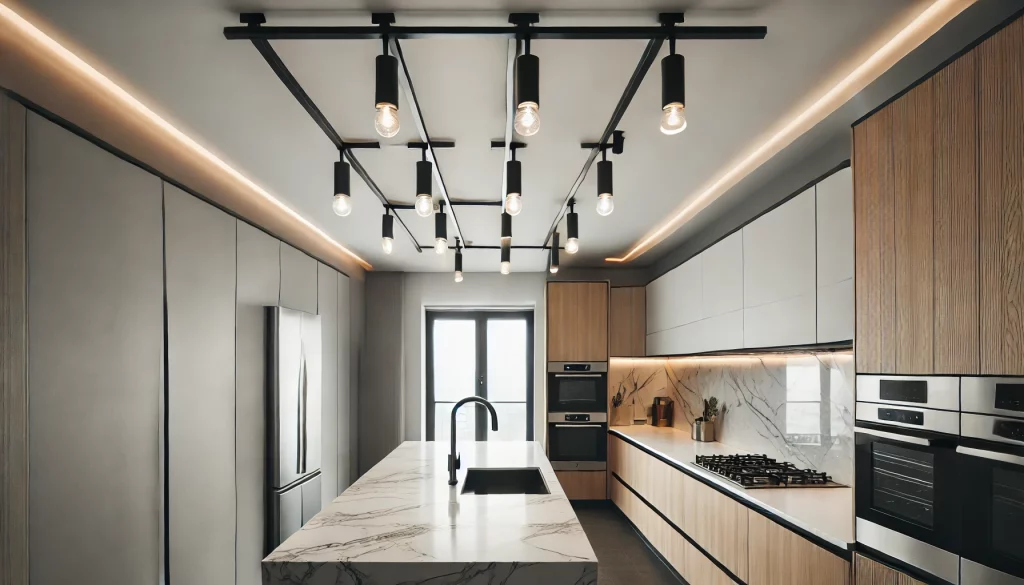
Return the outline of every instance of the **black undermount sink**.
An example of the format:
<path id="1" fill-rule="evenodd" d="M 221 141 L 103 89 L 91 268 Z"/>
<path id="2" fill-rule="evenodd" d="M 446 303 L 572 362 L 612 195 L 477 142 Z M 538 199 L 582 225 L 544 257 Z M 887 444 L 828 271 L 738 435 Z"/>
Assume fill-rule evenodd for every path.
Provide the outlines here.
<path id="1" fill-rule="evenodd" d="M 550 492 L 538 468 L 468 468 L 461 494 L 489 495 L 500 494 L 549 494 Z"/>

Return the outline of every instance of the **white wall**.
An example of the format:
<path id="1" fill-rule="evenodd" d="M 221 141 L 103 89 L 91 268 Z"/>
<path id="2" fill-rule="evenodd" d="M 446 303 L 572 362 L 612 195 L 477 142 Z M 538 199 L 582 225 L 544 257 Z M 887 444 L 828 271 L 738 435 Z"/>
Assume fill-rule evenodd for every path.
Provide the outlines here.
<path id="1" fill-rule="evenodd" d="M 425 411 L 423 407 L 425 395 L 425 313 L 427 308 L 459 307 L 486 308 L 521 308 L 534 310 L 534 439 L 543 442 L 546 426 L 544 422 L 546 332 L 545 292 L 546 272 L 502 274 L 494 273 L 467 273 L 463 282 L 455 284 L 452 273 L 408 273 L 404 275 L 403 315 L 404 377 L 404 440 L 421 440 L 425 438 Z"/>

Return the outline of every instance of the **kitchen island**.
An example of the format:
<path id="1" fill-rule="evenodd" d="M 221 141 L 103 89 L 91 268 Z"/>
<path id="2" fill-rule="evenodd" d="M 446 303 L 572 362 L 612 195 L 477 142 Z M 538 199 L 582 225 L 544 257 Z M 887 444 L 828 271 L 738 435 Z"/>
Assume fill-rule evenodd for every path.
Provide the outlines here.
<path id="1" fill-rule="evenodd" d="M 263 585 L 334 585 L 339 584 L 382 585 L 427 583 L 434 585 L 502 583 L 507 585 L 546 584 L 594 584 L 597 580 L 597 558 L 539 443 L 521 441 L 513 442 L 467 442 L 459 444 L 462 462 L 457 486 L 448 486 L 447 458 L 450 446 L 441 442 L 404 442 L 278 547 L 262 563 Z M 531 468 L 538 468 L 551 494 L 524 495 L 520 494 L 480 495 L 462 494 L 466 472 L 471 468 Z"/>

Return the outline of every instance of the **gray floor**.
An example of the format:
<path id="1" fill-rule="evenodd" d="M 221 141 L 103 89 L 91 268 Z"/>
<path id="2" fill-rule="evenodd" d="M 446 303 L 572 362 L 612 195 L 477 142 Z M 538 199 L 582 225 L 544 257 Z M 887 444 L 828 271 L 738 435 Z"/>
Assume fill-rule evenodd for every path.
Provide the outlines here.
<path id="1" fill-rule="evenodd" d="M 606 506 L 596 507 L 592 504 L 574 505 L 577 516 L 598 558 L 599 566 L 599 585 L 677 585 L 681 583 L 653 552 L 646 545 L 623 514 L 609 502 Z"/>

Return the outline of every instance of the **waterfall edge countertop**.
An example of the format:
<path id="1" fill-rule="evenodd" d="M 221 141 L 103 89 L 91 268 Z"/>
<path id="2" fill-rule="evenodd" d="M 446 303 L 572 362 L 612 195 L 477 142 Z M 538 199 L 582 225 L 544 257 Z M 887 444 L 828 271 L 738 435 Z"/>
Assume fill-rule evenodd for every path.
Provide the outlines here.
<path id="1" fill-rule="evenodd" d="M 711 482 L 733 495 L 748 506 L 787 522 L 840 549 L 851 550 L 855 542 L 854 496 L 852 487 L 763 488 L 745 489 L 695 464 L 697 455 L 751 454 L 747 451 L 716 442 L 694 442 L 686 432 L 673 428 L 637 425 L 609 427 L 609 431 L 673 463 L 688 473 Z"/>
<path id="2" fill-rule="evenodd" d="M 458 486 L 448 486 L 447 458 L 450 447 L 446 442 L 405 442 L 400 445 L 264 559 L 262 565 L 263 585 L 383 584 L 428 582 L 432 585 L 478 582 L 498 582 L 510 585 L 545 583 L 595 584 L 597 580 L 597 558 L 539 443 L 533 442 L 460 442 L 461 463 Z M 461 495 L 468 468 L 508 468 L 513 467 L 538 467 L 551 493 L 544 495 Z"/>

